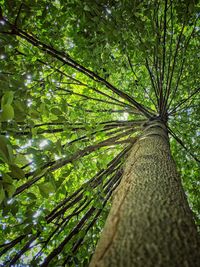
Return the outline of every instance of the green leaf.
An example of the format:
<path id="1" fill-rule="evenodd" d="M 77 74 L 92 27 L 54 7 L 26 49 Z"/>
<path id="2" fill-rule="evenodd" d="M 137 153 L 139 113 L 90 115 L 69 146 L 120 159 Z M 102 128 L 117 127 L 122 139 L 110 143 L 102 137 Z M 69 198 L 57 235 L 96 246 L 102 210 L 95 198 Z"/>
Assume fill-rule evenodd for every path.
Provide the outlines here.
<path id="1" fill-rule="evenodd" d="M 14 163 L 17 164 L 26 165 L 28 162 L 27 158 L 23 155 L 19 154 L 14 158 Z"/>
<path id="2" fill-rule="evenodd" d="M 6 104 L 2 106 L 2 111 L 0 115 L 0 119 L 1 121 L 5 121 L 12 120 L 14 117 L 14 110 L 12 106 L 13 105 L 8 104 Z"/>
<path id="3" fill-rule="evenodd" d="M 30 232 L 33 226 L 32 224 L 28 225 L 23 229 L 23 231 L 25 234 L 31 233 Z"/>
<path id="4" fill-rule="evenodd" d="M 45 182 L 40 184 L 39 183 L 38 187 L 42 196 L 46 198 L 47 197 L 48 197 L 50 193 L 54 193 L 55 192 L 55 188 L 52 183 L 48 182 Z"/>
<path id="5" fill-rule="evenodd" d="M 10 105 L 12 103 L 13 99 L 13 95 L 14 95 L 13 91 L 9 91 L 5 93 L 2 98 L 1 103 L 2 106 L 6 105 Z"/>
<path id="6" fill-rule="evenodd" d="M 46 173 L 47 169 L 40 169 L 40 168 L 36 170 L 33 177 L 38 177 L 42 176 Z"/>
<path id="7" fill-rule="evenodd" d="M 10 143 L 8 139 L 4 136 L 0 135 L 0 157 L 3 161 L 7 163 L 12 162 L 13 157 L 12 148 Z"/>
<path id="8" fill-rule="evenodd" d="M 40 117 L 40 113 L 36 110 L 35 109 L 31 109 L 29 115 L 32 117 L 30 118 L 37 119 Z"/>
<path id="9" fill-rule="evenodd" d="M 51 111 L 54 115 L 61 115 L 62 113 L 60 109 L 56 108 L 52 108 Z"/>
<path id="10" fill-rule="evenodd" d="M 6 173 L 4 173 L 2 174 L 3 180 L 3 182 L 11 184 L 13 183 L 13 178 L 12 180 L 11 176 Z"/>
<path id="11" fill-rule="evenodd" d="M 9 198 L 11 198 L 15 192 L 16 189 L 14 185 L 12 184 L 5 183 L 4 186 L 4 188 L 7 193 Z"/>
<path id="12" fill-rule="evenodd" d="M 2 183 L 0 183 L 0 205 L 2 203 L 5 198 L 5 194 L 4 189 Z"/>
<path id="13" fill-rule="evenodd" d="M 9 160 L 11 162 L 15 161 L 14 160 L 13 150 L 11 145 L 9 144 L 7 144 L 7 148 Z"/>
<path id="14" fill-rule="evenodd" d="M 34 137 L 37 133 L 37 128 L 32 128 L 31 131 L 31 132 Z"/>
<path id="15" fill-rule="evenodd" d="M 27 107 L 23 101 L 21 100 L 22 101 L 18 100 L 15 100 L 13 104 L 14 108 L 15 118 L 16 121 L 21 122 L 19 121 L 24 121 L 26 117 L 27 114 L 26 113 Z"/>
<path id="16" fill-rule="evenodd" d="M 27 195 L 30 199 L 35 200 L 37 199 L 37 197 L 34 193 L 30 192 L 28 193 L 27 194 Z"/>
<path id="17" fill-rule="evenodd" d="M 11 166 L 9 167 L 11 172 L 9 173 L 10 175 L 11 176 L 15 179 L 21 179 L 25 178 L 25 174 L 23 170 L 16 165 L 14 163 L 13 165 L 9 165 Z"/>
<path id="18" fill-rule="evenodd" d="M 86 11 L 90 11 L 90 9 L 88 5 L 84 5 L 84 10 Z"/>
<path id="19" fill-rule="evenodd" d="M 15 216 L 19 209 L 19 206 L 17 202 L 15 202 L 11 205 L 10 210 L 11 214 L 14 216 Z"/>

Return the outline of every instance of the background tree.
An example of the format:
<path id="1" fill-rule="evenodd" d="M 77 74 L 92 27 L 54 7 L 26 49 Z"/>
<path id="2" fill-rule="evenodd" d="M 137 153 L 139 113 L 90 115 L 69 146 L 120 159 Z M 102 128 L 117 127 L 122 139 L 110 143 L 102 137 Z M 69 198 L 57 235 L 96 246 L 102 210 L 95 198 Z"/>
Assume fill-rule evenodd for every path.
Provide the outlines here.
<path id="1" fill-rule="evenodd" d="M 140 137 L 147 123 L 156 118 L 160 120 L 167 126 L 170 136 L 171 150 L 174 154 L 191 207 L 195 213 L 198 225 L 200 207 L 198 169 L 199 160 L 197 155 L 199 134 L 199 80 L 200 74 L 199 55 L 199 17 L 200 7 L 198 1 L 103 1 L 72 1 L 24 1 L 21 5 L 20 1 L 2 0 L 0 18 L 1 57 L 0 88 L 1 105 L 0 168 L 1 173 L 0 188 L 0 199 L 2 211 L 1 223 L 2 231 L 0 248 L 1 264 L 11 266 L 37 266 L 41 264 L 51 266 L 87 266 L 89 262 L 110 207 L 110 197 L 120 182 L 122 176 L 124 163 L 134 142 Z"/>

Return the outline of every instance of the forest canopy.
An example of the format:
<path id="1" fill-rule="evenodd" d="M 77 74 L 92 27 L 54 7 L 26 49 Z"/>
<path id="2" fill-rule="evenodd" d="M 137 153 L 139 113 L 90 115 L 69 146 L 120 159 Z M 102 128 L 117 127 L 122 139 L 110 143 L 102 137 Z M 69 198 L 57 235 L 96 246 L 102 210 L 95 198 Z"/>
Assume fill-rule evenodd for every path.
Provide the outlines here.
<path id="1" fill-rule="evenodd" d="M 200 182 L 199 177 L 200 125 L 199 121 L 200 107 L 199 88 L 200 76 L 200 1 L 181 0 L 150 1 L 74 0 L 32 1 L 0 0 L 0 105 L 0 190 L 1 224 L 0 263 L 4 266 L 38 266 L 48 260 L 49 266 L 87 266 L 93 253 L 110 208 L 112 192 L 116 189 L 122 177 L 124 163 L 133 144 L 141 134 L 146 123 L 155 118 L 159 118 L 167 124 L 170 140 L 171 150 L 179 171 L 190 206 L 194 213 L 197 226 L 200 222 Z"/>

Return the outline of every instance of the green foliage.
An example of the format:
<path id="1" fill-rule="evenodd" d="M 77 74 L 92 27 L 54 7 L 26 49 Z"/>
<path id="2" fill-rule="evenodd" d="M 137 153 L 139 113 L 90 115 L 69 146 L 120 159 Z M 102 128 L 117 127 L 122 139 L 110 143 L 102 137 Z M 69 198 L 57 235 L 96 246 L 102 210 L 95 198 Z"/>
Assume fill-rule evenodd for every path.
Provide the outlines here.
<path id="1" fill-rule="evenodd" d="M 88 0 L 22 1 L 0 1 L 3 10 L 0 16 L 0 153 L 0 203 L 2 212 L 1 223 L 2 232 L 1 237 L 0 264 L 6 263 L 30 266 L 38 266 L 52 255 L 52 251 L 59 247 L 59 254 L 49 260 L 49 266 L 60 266 L 65 263 L 69 266 L 87 266 L 110 208 L 110 196 L 119 183 L 122 175 L 123 165 L 132 143 L 141 133 L 145 122 L 155 117 L 162 119 L 168 126 L 170 133 L 171 149 L 182 177 L 186 192 L 198 224 L 200 211 L 198 168 L 199 134 L 199 116 L 200 112 L 199 95 L 200 68 L 199 64 L 200 32 L 200 24 L 199 20 L 200 8 L 198 1 L 116 1 L 110 0 L 94 1 Z"/>

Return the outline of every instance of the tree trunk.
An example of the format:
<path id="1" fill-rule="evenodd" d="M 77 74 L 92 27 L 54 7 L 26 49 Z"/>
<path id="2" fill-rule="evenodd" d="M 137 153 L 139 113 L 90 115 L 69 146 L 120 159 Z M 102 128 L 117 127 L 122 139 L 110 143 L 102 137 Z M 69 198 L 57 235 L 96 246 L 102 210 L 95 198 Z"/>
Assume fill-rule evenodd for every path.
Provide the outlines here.
<path id="1" fill-rule="evenodd" d="M 144 133 L 133 146 L 132 150 L 127 160 L 122 180 L 114 195 L 112 206 L 99 242 L 89 267 L 150 267 L 148 266 L 157 267 L 161 266 L 168 267 L 200 267 L 200 241 L 190 208 L 183 190 L 179 176 L 176 170 L 175 164 L 171 156 L 167 131 L 163 123 L 158 120 L 154 120 L 144 129 Z"/>

